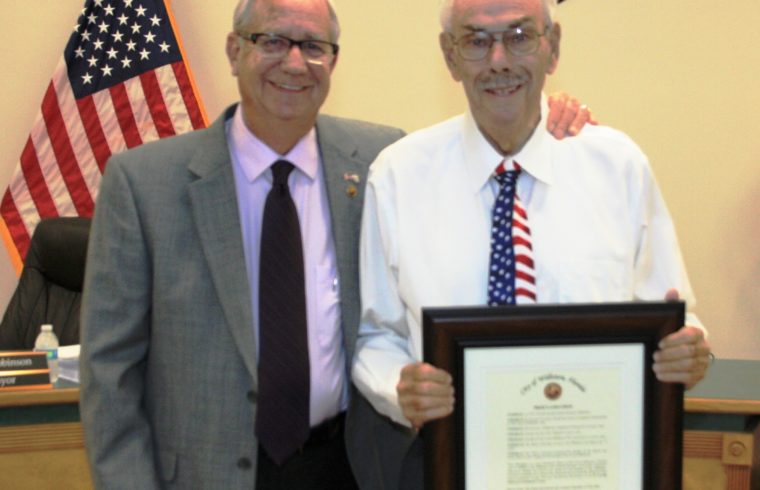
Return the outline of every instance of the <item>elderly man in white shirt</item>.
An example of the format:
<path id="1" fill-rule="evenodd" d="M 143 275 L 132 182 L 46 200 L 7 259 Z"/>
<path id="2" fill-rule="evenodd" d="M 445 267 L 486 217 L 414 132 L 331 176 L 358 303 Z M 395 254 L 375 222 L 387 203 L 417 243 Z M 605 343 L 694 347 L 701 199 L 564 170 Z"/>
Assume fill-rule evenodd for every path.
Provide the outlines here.
<path id="1" fill-rule="evenodd" d="M 517 170 L 514 212 L 522 217 L 513 228 L 517 280 L 506 303 L 574 303 L 672 299 L 678 295 L 693 307 L 694 297 L 683 264 L 674 227 L 645 155 L 627 135 L 608 127 L 586 127 L 578 137 L 555 141 L 539 124 L 547 113 L 541 94 L 546 76 L 554 72 L 558 60 L 561 29 L 551 18 L 555 0 L 449 0 L 443 7 L 440 45 L 453 78 L 463 84 L 469 103 L 469 112 L 410 135 L 385 149 L 371 167 L 363 218 L 361 258 L 362 316 L 352 378 L 381 421 L 374 431 L 380 471 L 391 488 L 421 488 L 421 449 L 414 444 L 416 430 L 428 421 L 451 414 L 455 402 L 450 375 L 442 370 L 422 362 L 421 307 L 499 304 L 489 286 L 489 271 L 494 264 L 491 231 L 494 205 L 501 190 L 496 174 Z M 661 342 L 652 367 L 660 381 L 684 383 L 688 388 L 704 377 L 711 352 L 698 319 L 689 312 L 685 326 Z M 527 229 L 528 244 L 520 242 Z"/>

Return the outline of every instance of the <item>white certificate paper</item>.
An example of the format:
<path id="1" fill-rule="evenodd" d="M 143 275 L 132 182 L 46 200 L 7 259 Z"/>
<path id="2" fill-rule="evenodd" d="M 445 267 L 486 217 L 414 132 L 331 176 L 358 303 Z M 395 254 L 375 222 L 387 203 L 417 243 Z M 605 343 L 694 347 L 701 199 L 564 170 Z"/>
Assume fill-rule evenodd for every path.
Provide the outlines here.
<path id="1" fill-rule="evenodd" d="M 643 399 L 644 345 L 622 344 L 509 347 L 469 347 L 464 350 L 465 481 L 467 490 L 641 490 L 643 474 Z"/>

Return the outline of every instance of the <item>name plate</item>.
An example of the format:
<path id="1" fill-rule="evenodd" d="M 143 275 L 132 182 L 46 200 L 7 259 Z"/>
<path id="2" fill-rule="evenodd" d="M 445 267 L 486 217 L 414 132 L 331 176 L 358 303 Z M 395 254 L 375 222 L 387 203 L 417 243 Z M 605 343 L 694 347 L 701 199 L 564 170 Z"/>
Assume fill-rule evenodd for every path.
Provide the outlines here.
<path id="1" fill-rule="evenodd" d="M 31 390 L 52 388 L 46 356 L 45 352 L 32 352 L 24 351 L 22 352 L 0 352 L 0 391 L 21 390 Z"/>

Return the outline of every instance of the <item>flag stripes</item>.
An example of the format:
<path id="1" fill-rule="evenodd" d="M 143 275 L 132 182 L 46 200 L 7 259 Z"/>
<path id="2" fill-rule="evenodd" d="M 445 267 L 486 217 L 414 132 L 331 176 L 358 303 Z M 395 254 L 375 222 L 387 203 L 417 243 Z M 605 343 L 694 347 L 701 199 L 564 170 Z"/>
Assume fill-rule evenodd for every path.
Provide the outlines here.
<path id="1" fill-rule="evenodd" d="M 40 159 L 43 164 L 43 170 L 47 170 L 49 176 L 56 178 L 60 175 L 77 214 L 84 216 L 90 215 L 94 206 L 93 200 L 84 182 L 80 168 L 69 138 L 69 133 L 66 128 L 53 84 L 51 83 L 48 88 L 42 106 L 42 113 L 47 132 L 47 139 L 51 145 L 53 153 L 51 156 L 58 166 L 44 166 L 44 160 Z M 56 190 L 48 180 L 50 188 Z M 65 195 L 65 192 L 58 191 L 59 194 Z M 59 183 L 56 187 L 60 187 Z"/>
<path id="2" fill-rule="evenodd" d="M 129 95 L 124 84 L 120 83 L 111 87 L 109 90 L 115 115 L 125 142 L 127 148 L 132 148 L 141 145 L 143 141 L 139 132 L 135 114 L 129 101 Z"/>
<path id="3" fill-rule="evenodd" d="M 101 175 L 108 157 L 113 153 L 137 146 L 142 143 L 204 127 L 205 123 L 200 106 L 191 90 L 191 84 L 184 62 L 177 62 L 146 73 L 76 101 L 65 71 L 61 69 L 46 91 L 41 108 L 8 189 L 3 197 L 0 211 L 20 257 L 25 257 L 34 227 L 41 218 L 68 215 L 92 216 Z"/>
<path id="4" fill-rule="evenodd" d="M 107 160 L 112 153 L 110 148 L 104 131 L 104 127 L 100 124 L 100 120 L 97 115 L 97 110 L 92 96 L 88 96 L 77 101 L 77 109 L 82 126 L 83 131 L 87 139 L 98 169 L 101 174 L 104 171 Z"/>
<path id="5" fill-rule="evenodd" d="M 528 214 L 520 199 L 519 194 L 516 193 L 513 209 L 512 231 L 516 268 L 515 293 L 517 304 L 535 303 L 537 299 L 535 280 L 535 265 L 533 259 L 533 254 L 530 228 L 528 224 Z M 519 168 L 516 162 L 514 167 Z"/>
<path id="6" fill-rule="evenodd" d="M 185 109 L 184 113 L 188 116 L 194 129 L 199 129 L 206 126 L 205 118 L 199 101 L 194 95 L 194 91 L 191 78 L 187 68 L 184 63 L 173 63 L 171 66 L 177 86 L 174 93 L 178 91 L 183 100 Z M 171 89 L 174 84 L 162 85 Z M 184 112 L 171 112 L 180 116 Z M 171 101 L 176 104 L 179 102 Z"/>
<path id="7" fill-rule="evenodd" d="M 146 100 L 146 107 L 151 117 L 157 133 L 158 138 L 162 138 L 175 135 L 176 134 L 166 108 L 156 75 L 154 71 L 150 71 L 140 75 L 141 86 Z"/>

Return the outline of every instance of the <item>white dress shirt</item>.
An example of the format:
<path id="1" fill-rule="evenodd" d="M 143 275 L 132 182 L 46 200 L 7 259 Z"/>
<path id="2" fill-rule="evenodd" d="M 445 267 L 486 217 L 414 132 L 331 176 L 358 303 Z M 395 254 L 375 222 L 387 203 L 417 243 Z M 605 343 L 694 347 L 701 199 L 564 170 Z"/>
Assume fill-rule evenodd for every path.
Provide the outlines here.
<path id="1" fill-rule="evenodd" d="M 402 367 L 422 359 L 421 307 L 486 305 L 487 291 L 491 210 L 499 186 L 490 175 L 503 157 L 483 137 L 469 113 L 412 134 L 385 149 L 370 168 L 360 244 L 362 316 L 352 374 L 357 387 L 378 411 L 407 426 L 397 401 L 396 387 Z M 545 131 L 541 122 L 527 143 L 513 158 L 523 168 L 516 189 L 529 216 L 535 264 L 538 303 L 617 302 L 635 300 L 663 300 L 668 289 L 675 287 L 690 306 L 694 299 L 681 257 L 673 224 L 644 154 L 625 134 L 604 126 L 586 126 L 579 136 L 558 141 Z M 687 323 L 700 326 L 697 319 L 690 314 Z"/>
<path id="2" fill-rule="evenodd" d="M 342 333 L 336 258 L 323 171 L 320 161 L 316 132 L 313 128 L 287 155 L 279 155 L 248 130 L 242 118 L 242 112 L 239 107 L 227 127 L 228 142 L 233 162 L 236 188 L 246 259 L 246 267 L 250 285 L 255 337 L 258 343 L 259 310 L 258 305 L 259 277 L 259 253 L 264 204 L 272 183 L 271 164 L 283 158 L 295 166 L 288 179 L 290 191 L 298 213 L 303 245 L 310 373 L 310 423 L 314 426 L 346 409 L 348 396 L 348 379 Z"/>

